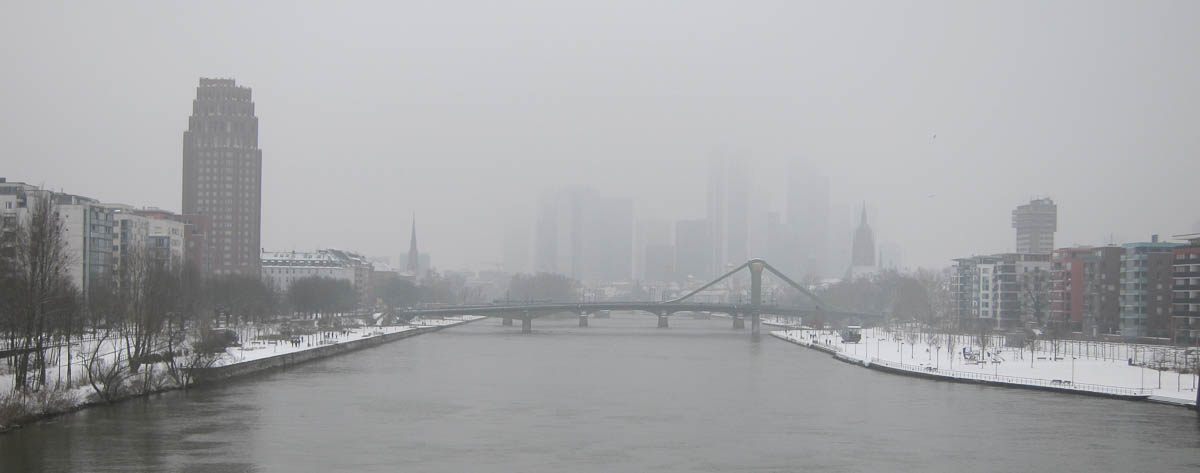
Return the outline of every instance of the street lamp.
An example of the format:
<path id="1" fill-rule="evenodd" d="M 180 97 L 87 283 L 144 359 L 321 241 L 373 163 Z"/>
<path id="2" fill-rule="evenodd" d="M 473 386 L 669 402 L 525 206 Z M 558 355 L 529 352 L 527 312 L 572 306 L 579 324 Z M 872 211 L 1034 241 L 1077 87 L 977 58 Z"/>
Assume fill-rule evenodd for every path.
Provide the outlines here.
<path id="1" fill-rule="evenodd" d="M 1076 358 L 1073 354 L 1072 359 L 1071 370 L 1071 382 L 1073 386 L 1075 382 L 1075 362 Z"/>

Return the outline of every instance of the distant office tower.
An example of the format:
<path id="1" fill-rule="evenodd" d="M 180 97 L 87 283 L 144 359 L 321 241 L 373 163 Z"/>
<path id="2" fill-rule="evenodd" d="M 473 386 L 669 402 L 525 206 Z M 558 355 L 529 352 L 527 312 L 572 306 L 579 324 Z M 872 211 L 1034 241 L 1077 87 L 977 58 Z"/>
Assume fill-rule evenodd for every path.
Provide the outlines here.
<path id="1" fill-rule="evenodd" d="M 675 232 L 675 258 L 674 270 L 679 281 L 685 281 L 691 278 L 705 280 L 716 276 L 709 273 L 710 267 L 708 259 L 712 245 L 708 232 L 711 227 L 705 219 L 685 220 L 676 223 Z"/>
<path id="2" fill-rule="evenodd" d="M 826 275 L 841 276 L 852 260 L 853 237 L 855 229 L 855 220 L 858 216 L 852 205 L 839 203 L 831 206 L 828 237 L 827 241 L 829 245 L 829 259 L 825 271 Z"/>
<path id="3" fill-rule="evenodd" d="M 1032 200 L 1029 204 L 1019 206 L 1012 213 L 1012 227 L 1016 229 L 1016 253 L 1050 254 L 1054 249 L 1054 234 L 1057 228 L 1057 207 L 1050 198 Z"/>
<path id="4" fill-rule="evenodd" d="M 653 220 L 641 220 L 636 223 L 635 227 L 633 259 L 635 280 L 652 280 L 648 274 L 657 271 L 656 275 L 661 276 L 662 267 L 650 268 L 649 257 L 650 247 L 672 246 L 671 223 L 667 221 Z M 659 248 L 654 251 L 660 252 L 657 256 L 662 257 L 663 248 Z M 662 260 L 654 262 L 655 265 L 662 265 Z M 657 279 L 657 281 L 664 281 L 669 279 Z"/>
<path id="5" fill-rule="evenodd" d="M 633 243 L 633 205 L 630 199 L 605 197 L 588 188 L 547 193 L 539 198 L 535 229 L 535 267 L 537 271 L 562 274 L 587 283 L 627 281 L 632 277 Z"/>
<path id="6" fill-rule="evenodd" d="M 749 183 L 741 162 L 734 158 L 721 156 L 711 163 L 707 197 L 707 222 L 709 226 L 709 237 L 711 246 L 708 261 L 710 274 L 722 274 L 726 268 L 744 263 L 748 258 L 747 252 L 748 242 L 748 191 Z"/>
<path id="7" fill-rule="evenodd" d="M 647 282 L 656 283 L 664 283 L 674 280 L 675 276 L 675 250 L 674 245 L 649 245 L 644 248 L 644 260 L 645 264 L 644 273 L 642 280 Z"/>
<path id="8" fill-rule="evenodd" d="M 201 264 L 214 274 L 238 274 L 260 276 L 261 175 L 262 165 L 261 151 L 258 147 L 258 125 L 250 88 L 237 86 L 233 79 L 214 79 L 200 78 L 188 129 L 183 136 L 183 174 L 182 209 L 185 216 L 200 215 L 211 217 L 211 228 L 206 236 L 208 247 L 203 256 L 209 260 Z"/>
<path id="9" fill-rule="evenodd" d="M 787 274 L 795 274 L 790 271 L 793 254 L 793 233 L 790 227 L 780 221 L 780 214 L 776 212 L 768 212 L 766 219 L 767 245 L 766 259 L 774 266 L 782 270 Z"/>
<path id="10" fill-rule="evenodd" d="M 875 243 L 875 237 L 870 227 L 867 222 L 867 216 L 865 204 L 864 204 L 859 225 L 855 232 L 854 237 L 852 251 L 852 267 L 857 268 L 870 268 L 876 266 Z"/>
<path id="11" fill-rule="evenodd" d="M 792 247 L 794 251 L 786 261 L 790 274 L 803 275 L 822 275 L 827 264 L 830 205 L 830 189 L 829 180 L 807 165 L 800 163 L 793 163 L 788 170 L 787 199 L 787 225 L 793 233 Z"/>
<path id="12" fill-rule="evenodd" d="M 512 273 L 526 273 L 531 271 L 530 258 L 531 236 L 530 237 L 531 226 L 528 218 L 513 217 L 505 221 L 503 241 L 502 267 L 505 272 Z"/>

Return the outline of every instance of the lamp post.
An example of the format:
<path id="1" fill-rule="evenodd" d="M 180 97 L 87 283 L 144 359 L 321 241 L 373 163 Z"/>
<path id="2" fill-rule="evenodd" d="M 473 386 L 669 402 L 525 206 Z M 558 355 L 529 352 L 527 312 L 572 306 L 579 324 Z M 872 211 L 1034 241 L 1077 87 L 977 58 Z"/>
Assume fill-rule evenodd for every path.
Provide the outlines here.
<path id="1" fill-rule="evenodd" d="M 1075 361 L 1076 357 L 1072 355 L 1071 374 L 1071 381 L 1072 385 L 1074 385 L 1075 379 Z"/>

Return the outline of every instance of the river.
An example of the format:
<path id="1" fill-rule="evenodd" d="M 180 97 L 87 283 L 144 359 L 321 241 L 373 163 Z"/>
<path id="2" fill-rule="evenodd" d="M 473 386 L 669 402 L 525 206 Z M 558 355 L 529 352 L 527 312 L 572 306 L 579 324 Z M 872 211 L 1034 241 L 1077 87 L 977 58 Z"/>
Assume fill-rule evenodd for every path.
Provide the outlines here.
<path id="1" fill-rule="evenodd" d="M 745 331 L 732 331 L 728 319 L 671 318 L 671 328 L 658 330 L 653 316 L 618 313 L 580 329 L 574 320 L 534 320 L 534 334 L 520 335 L 520 324 L 505 328 L 495 318 L 217 386 L 84 410 L 0 436 L 0 471 L 110 471 L 114 472 L 487 471 L 542 472 L 585 471 L 831 471 L 1005 472 L 1028 471 L 1200 471 L 1200 422 L 1194 412 L 1178 407 L 1042 392 L 929 381 L 881 373 L 837 362 L 828 356 L 768 337 L 754 342 Z"/>

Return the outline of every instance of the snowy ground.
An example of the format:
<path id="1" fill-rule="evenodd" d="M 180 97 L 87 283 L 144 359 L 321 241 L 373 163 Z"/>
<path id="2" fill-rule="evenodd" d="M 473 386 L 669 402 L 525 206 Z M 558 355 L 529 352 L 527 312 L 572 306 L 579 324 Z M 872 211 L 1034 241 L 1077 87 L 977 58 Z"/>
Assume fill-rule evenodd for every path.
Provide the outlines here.
<path id="1" fill-rule="evenodd" d="M 482 316 L 477 316 L 469 315 L 467 316 L 451 316 L 440 318 L 415 318 L 409 323 L 419 326 L 439 326 L 454 325 L 487 317 Z"/>
<path id="2" fill-rule="evenodd" d="M 228 348 L 225 356 L 217 365 L 228 365 L 265 358 L 272 356 L 302 351 L 326 345 L 344 343 L 387 334 L 415 330 L 421 327 L 446 326 L 456 325 L 484 318 L 483 316 L 459 316 L 435 319 L 415 319 L 407 326 L 372 326 L 325 332 L 300 337 L 300 343 L 296 345 L 283 341 L 272 343 L 266 341 L 256 340 L 239 347 Z"/>
<path id="3" fill-rule="evenodd" d="M 255 360 L 277 355 L 302 351 L 330 344 L 343 343 L 370 337 L 416 329 L 420 327 L 454 325 L 484 318 L 483 316 L 460 316 L 441 319 L 417 319 L 407 326 L 372 326 L 325 332 L 297 337 L 300 341 L 296 346 L 286 341 L 265 341 L 257 338 L 276 332 L 272 329 L 250 325 L 234 328 L 243 342 L 241 347 L 230 347 L 215 365 L 220 366 Z M 85 362 L 80 355 L 97 349 L 101 358 L 110 362 L 117 357 L 117 352 L 124 349 L 124 340 L 117 336 L 105 340 L 89 339 L 73 344 L 71 370 L 73 376 L 78 382 L 86 371 Z M 51 385 L 66 386 L 68 351 L 62 346 L 57 357 L 50 357 L 61 362 L 47 369 L 47 377 Z M 0 365 L 0 393 L 12 392 L 14 374 L 6 372 Z"/>
<path id="4" fill-rule="evenodd" d="M 1049 351 L 1036 351 L 1032 354 L 1026 349 L 988 347 L 982 351 L 976 346 L 957 341 L 950 351 L 944 335 L 936 338 L 932 345 L 919 335 L 908 336 L 883 329 L 864 329 L 861 343 L 844 343 L 837 331 L 785 330 L 771 332 L 774 336 L 803 344 L 816 343 L 828 345 L 848 358 L 862 362 L 879 363 L 902 369 L 943 376 L 1091 391 L 1115 394 L 1146 394 L 1159 401 L 1195 405 L 1197 375 L 1155 370 L 1148 367 L 1129 364 L 1128 359 L 1119 359 L 1083 351 L 1072 353 L 1060 348 L 1057 361 Z"/>
<path id="5" fill-rule="evenodd" d="M 85 404 L 92 398 L 98 398 L 97 390 L 113 393 L 106 386 L 94 387 L 86 381 L 85 355 L 96 354 L 95 358 L 109 364 L 124 359 L 121 355 L 126 345 L 122 338 L 95 339 L 87 338 L 81 341 L 72 341 L 70 357 L 66 345 L 49 351 L 46 357 L 54 363 L 46 368 L 48 388 L 38 392 L 18 395 L 13 392 L 15 376 L 7 370 L 7 365 L 0 363 L 0 405 L 5 406 L 6 418 L 0 418 L 0 432 L 13 426 L 2 424 L 31 415 L 65 412 Z M 242 342 L 241 346 L 228 348 L 217 362 L 217 366 L 228 365 L 312 349 L 326 345 L 342 343 L 427 327 L 457 325 L 484 318 L 480 316 L 462 316 L 439 319 L 417 320 L 407 326 L 375 326 L 323 332 L 311 335 L 300 336 L 288 341 L 262 340 L 264 336 L 278 333 L 275 327 L 246 325 L 234 328 Z M 141 378 L 134 376 L 122 379 L 123 389 L 130 389 L 134 393 L 156 392 L 180 387 L 166 373 L 166 363 L 144 364 L 141 373 L 147 375 Z M 75 379 L 74 387 L 67 389 L 69 377 Z M 140 378 L 145 384 L 137 386 Z"/>
<path id="6" fill-rule="evenodd" d="M 380 327 L 363 327 L 334 331 L 330 331 L 296 337 L 301 341 L 294 345 L 286 341 L 273 341 L 255 340 L 244 343 L 239 347 L 231 347 L 226 349 L 226 354 L 214 365 L 219 366 L 229 365 L 290 353 L 299 352 L 326 345 L 343 343 L 381 335 L 395 333 L 417 329 L 417 326 L 384 326 Z"/>

